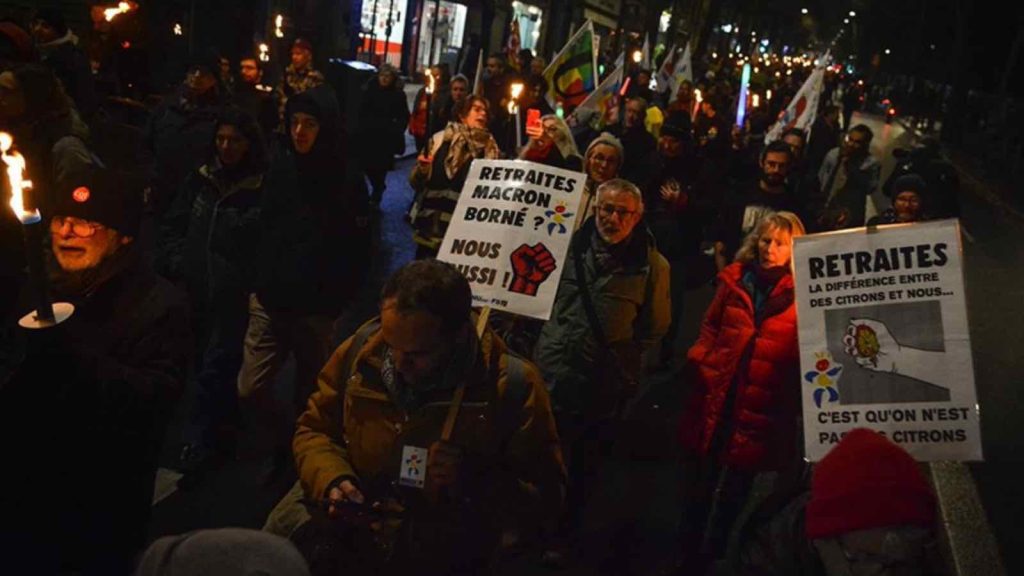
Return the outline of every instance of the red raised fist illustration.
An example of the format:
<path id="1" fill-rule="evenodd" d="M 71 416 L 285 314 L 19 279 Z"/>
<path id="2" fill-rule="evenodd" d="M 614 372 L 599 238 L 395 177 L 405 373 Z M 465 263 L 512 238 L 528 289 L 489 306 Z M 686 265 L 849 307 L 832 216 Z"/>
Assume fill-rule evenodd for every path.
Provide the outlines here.
<path id="1" fill-rule="evenodd" d="M 513 269 L 513 277 L 509 290 L 518 293 L 535 296 L 540 284 L 544 282 L 556 268 L 555 258 L 543 243 L 538 243 L 533 247 L 523 244 L 511 253 L 510 258 Z"/>

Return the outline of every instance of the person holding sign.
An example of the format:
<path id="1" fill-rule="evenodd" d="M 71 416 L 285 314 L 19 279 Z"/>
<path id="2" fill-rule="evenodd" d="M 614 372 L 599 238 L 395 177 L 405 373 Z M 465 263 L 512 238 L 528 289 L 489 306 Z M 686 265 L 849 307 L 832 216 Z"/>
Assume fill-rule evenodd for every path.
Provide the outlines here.
<path id="1" fill-rule="evenodd" d="M 755 472 L 784 470 L 797 461 L 797 417 L 799 413 L 799 363 L 793 277 L 790 266 L 793 238 L 806 233 L 798 216 L 787 211 L 768 214 L 745 240 L 734 261 L 720 273 L 718 291 L 702 322 L 699 339 L 686 355 L 692 369 L 693 392 L 680 423 L 681 440 L 689 459 L 683 525 L 684 560 L 706 563 L 722 555 L 731 526 L 744 506 Z"/>
<path id="2" fill-rule="evenodd" d="M 343 548 L 353 556 L 343 563 L 381 557 L 376 573 L 483 574 L 502 533 L 537 534 L 560 508 L 564 470 L 548 394 L 534 365 L 507 353 L 504 343 L 488 328 L 474 330 L 469 283 L 454 266 L 437 260 L 419 260 L 404 266 L 386 282 L 381 294 L 381 315 L 363 326 L 336 350 L 319 375 L 318 389 L 299 418 L 293 442 L 299 481 L 269 516 L 265 530 L 291 538 L 309 559 L 324 555 L 315 544 L 317 532 L 343 536 L 348 542 L 334 542 L 334 551 Z M 374 538 L 361 538 L 355 523 L 360 517 L 381 520 L 367 528 Z M 386 542 L 388 554 L 378 554 Z"/>
<path id="3" fill-rule="evenodd" d="M 497 159 L 501 154 L 499 147 L 487 128 L 490 111 L 487 100 L 477 95 L 470 95 L 457 111 L 459 121 L 447 124 L 444 130 L 433 135 L 427 147 L 427 153 L 419 155 L 417 164 L 410 175 L 410 183 L 418 195 L 408 215 L 414 230 L 413 237 L 418 246 L 417 259 L 436 256 L 466 180 L 472 160 L 480 158 Z"/>
<path id="4" fill-rule="evenodd" d="M 655 348 L 667 331 L 670 320 L 669 265 L 655 247 L 652 234 L 641 223 L 644 207 L 640 190 L 628 181 L 615 178 L 599 186 L 596 216 L 588 221 L 574 234 L 551 317 L 541 331 L 534 357 L 551 389 L 569 466 L 568 529 L 572 535 L 578 529 L 587 497 L 587 479 L 593 479 L 610 449 L 614 422 L 635 394 L 642 369 L 641 356 Z"/>

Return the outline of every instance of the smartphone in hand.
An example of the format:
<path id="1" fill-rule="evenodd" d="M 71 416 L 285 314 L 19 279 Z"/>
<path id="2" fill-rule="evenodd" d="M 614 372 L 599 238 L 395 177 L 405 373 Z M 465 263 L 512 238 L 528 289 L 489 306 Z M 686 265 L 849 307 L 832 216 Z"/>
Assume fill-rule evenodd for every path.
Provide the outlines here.
<path id="1" fill-rule="evenodd" d="M 541 116 L 540 109 L 532 108 L 527 110 L 527 125 L 526 125 L 528 129 L 540 130 L 542 128 L 541 123 Z"/>

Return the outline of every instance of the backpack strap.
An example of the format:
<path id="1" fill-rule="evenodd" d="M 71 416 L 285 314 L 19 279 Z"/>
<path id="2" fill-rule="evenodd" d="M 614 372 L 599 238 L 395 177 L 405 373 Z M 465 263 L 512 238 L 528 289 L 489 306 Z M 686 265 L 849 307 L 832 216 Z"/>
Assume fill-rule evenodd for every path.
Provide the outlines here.
<path id="1" fill-rule="evenodd" d="M 380 328 L 380 319 L 377 317 L 362 325 L 353 335 L 351 344 L 344 354 L 342 364 L 342 373 L 344 377 L 343 381 L 347 381 L 355 372 L 355 361 L 359 351 L 363 348 L 371 335 L 377 332 Z"/>

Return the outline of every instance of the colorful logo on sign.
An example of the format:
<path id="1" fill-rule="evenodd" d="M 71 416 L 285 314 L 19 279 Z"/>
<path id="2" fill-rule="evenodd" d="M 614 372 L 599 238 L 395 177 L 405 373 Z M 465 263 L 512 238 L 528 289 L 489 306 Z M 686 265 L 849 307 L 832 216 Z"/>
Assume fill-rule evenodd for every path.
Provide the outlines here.
<path id="1" fill-rule="evenodd" d="M 568 230 L 566 225 L 567 219 L 572 217 L 573 213 L 567 212 L 568 208 L 564 203 L 559 202 L 554 209 L 545 210 L 545 216 L 548 220 L 547 231 L 550 236 L 557 228 L 559 234 L 565 234 Z"/>
<path id="2" fill-rule="evenodd" d="M 840 398 L 836 386 L 843 371 L 843 366 L 835 361 L 828 351 L 815 353 L 817 359 L 814 366 L 814 370 L 809 371 L 804 374 L 804 380 L 815 386 L 813 397 L 816 406 L 820 409 L 824 398 L 827 394 L 829 403 L 837 402 Z"/>

